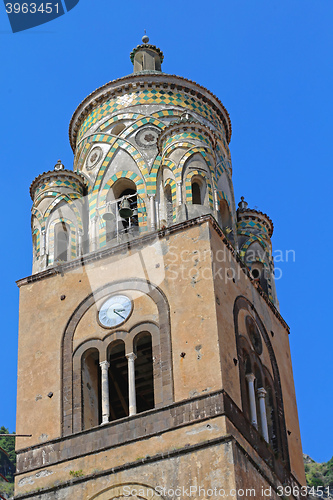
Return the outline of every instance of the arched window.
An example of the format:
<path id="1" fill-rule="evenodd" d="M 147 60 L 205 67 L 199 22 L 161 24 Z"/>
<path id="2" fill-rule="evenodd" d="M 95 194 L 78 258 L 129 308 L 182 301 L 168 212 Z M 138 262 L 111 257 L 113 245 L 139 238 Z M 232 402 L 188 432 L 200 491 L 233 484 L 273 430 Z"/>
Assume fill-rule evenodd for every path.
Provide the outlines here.
<path id="1" fill-rule="evenodd" d="M 125 355 L 125 343 L 121 341 L 119 342 L 114 342 L 110 345 L 108 357 L 110 366 L 109 369 L 109 391 L 110 413 L 110 420 L 116 420 L 129 415 L 128 381 L 128 361 Z"/>
<path id="2" fill-rule="evenodd" d="M 134 342 L 136 348 L 135 373 L 135 385 L 136 395 L 137 413 L 139 413 L 154 408 L 154 392 L 153 371 L 152 348 L 152 339 L 149 332 L 142 332 L 135 337 Z"/>
<path id="3" fill-rule="evenodd" d="M 86 351 L 82 356 L 81 361 L 81 379 L 82 401 L 82 406 L 83 410 L 82 415 L 82 428 L 87 429 L 98 425 L 102 422 L 101 409 L 101 379 L 99 361 L 99 353 L 97 349 L 91 348 Z"/>
<path id="4" fill-rule="evenodd" d="M 228 229 L 232 229 L 232 221 L 229 206 L 226 200 L 221 200 L 220 203 L 220 212 L 222 224 L 222 229 L 224 230 L 228 228 Z"/>
<path id="5" fill-rule="evenodd" d="M 261 262 L 254 262 L 252 263 L 251 264 L 251 272 L 254 279 L 258 282 L 265 293 L 268 294 L 268 286 L 265 267 L 263 263 Z"/>
<path id="6" fill-rule="evenodd" d="M 69 248 L 70 234 L 70 230 L 68 226 L 65 222 L 60 222 L 55 225 L 54 232 L 54 236 L 55 240 L 54 245 L 54 261 L 65 261 L 65 262 L 69 260 Z"/>
<path id="7" fill-rule="evenodd" d="M 192 204 L 199 204 L 199 205 L 203 204 L 202 202 L 202 198 L 200 186 L 198 182 L 192 182 Z"/>
<path id="8" fill-rule="evenodd" d="M 165 202 L 166 218 L 167 224 L 168 226 L 172 224 L 173 222 L 173 205 L 171 187 L 170 185 L 167 185 L 165 189 Z"/>

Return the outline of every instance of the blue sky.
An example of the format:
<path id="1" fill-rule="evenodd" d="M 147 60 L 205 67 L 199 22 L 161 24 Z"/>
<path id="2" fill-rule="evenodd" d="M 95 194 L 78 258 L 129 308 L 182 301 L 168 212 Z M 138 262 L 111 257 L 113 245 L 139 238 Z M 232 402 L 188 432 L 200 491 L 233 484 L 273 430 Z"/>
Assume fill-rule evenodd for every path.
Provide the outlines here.
<path id="1" fill-rule="evenodd" d="M 0 424 L 15 430 L 18 309 L 18 290 L 14 281 L 31 273 L 30 184 L 39 173 L 51 169 L 60 157 L 67 168 L 72 168 L 73 157 L 68 140 L 68 126 L 72 113 L 85 96 L 104 83 L 133 72 L 128 53 L 140 42 L 145 28 L 152 42 L 164 51 L 163 71 L 189 78 L 208 88 L 219 97 L 230 113 L 233 129 L 230 147 L 233 161 L 233 177 L 236 200 L 244 195 L 249 204 L 267 213 L 274 221 L 273 249 L 283 251 L 295 250 L 295 262 L 278 262 L 283 277 L 276 282 L 281 312 L 291 329 L 290 339 L 303 449 L 317 461 L 326 461 L 333 456 L 332 421 L 333 403 L 331 377 L 333 342 L 329 301 L 331 282 L 330 250 L 332 242 L 329 220 L 331 210 L 332 156 L 331 152 L 333 103 L 332 34 L 333 0 L 209 0 L 205 2 L 178 0 L 142 3 L 129 0 L 125 3 L 108 0 L 80 0 L 79 4 L 69 13 L 45 25 L 12 35 L 4 7 L 0 5 L 1 84 L 1 192 L 3 207 L 2 271 L 1 385 Z"/>

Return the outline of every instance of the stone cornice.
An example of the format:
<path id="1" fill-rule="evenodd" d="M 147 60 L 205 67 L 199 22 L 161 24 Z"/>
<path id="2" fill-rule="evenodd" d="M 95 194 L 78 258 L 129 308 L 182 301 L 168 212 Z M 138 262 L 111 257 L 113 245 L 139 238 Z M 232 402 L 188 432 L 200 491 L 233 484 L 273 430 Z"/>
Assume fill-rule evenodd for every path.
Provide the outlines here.
<path id="1" fill-rule="evenodd" d="M 55 170 L 44 172 L 36 177 L 32 182 L 30 186 L 30 195 L 32 200 L 34 201 L 34 197 L 35 191 L 40 184 L 48 181 L 52 179 L 59 179 L 63 178 L 64 179 L 69 178 L 76 181 L 81 184 L 81 187 L 84 188 L 86 187 L 86 179 L 80 174 L 70 170 L 64 169 L 58 171 Z"/>
<path id="2" fill-rule="evenodd" d="M 160 154 L 163 154 L 163 143 L 167 138 L 171 137 L 175 132 L 190 131 L 194 131 L 202 134 L 206 136 L 210 142 L 212 149 L 215 149 L 216 143 L 216 137 L 213 131 L 203 124 L 198 121 L 191 118 L 187 119 L 181 118 L 180 119 L 170 123 L 168 126 L 163 129 L 158 138 L 157 144 Z"/>
<path id="3" fill-rule="evenodd" d="M 79 104 L 72 117 L 69 126 L 69 138 L 72 149 L 75 151 L 77 135 L 78 131 L 86 116 L 97 106 L 111 98 L 119 96 L 143 88 L 160 87 L 164 89 L 168 89 L 180 91 L 190 94 L 198 99 L 209 104 L 222 121 L 226 130 L 228 144 L 230 142 L 232 130 L 230 118 L 226 109 L 220 100 L 211 92 L 204 87 L 195 82 L 179 76 L 162 73 L 152 72 L 143 72 L 136 74 L 132 74 L 109 82 L 94 91 L 90 94 Z"/>
<path id="4" fill-rule="evenodd" d="M 274 227 L 274 225 L 270 217 L 266 214 L 260 211 L 253 209 L 246 208 L 242 209 L 238 208 L 237 211 L 237 215 L 238 221 L 245 220 L 246 222 L 246 219 L 256 220 L 261 223 L 267 228 L 269 236 L 271 237 L 273 233 Z"/>

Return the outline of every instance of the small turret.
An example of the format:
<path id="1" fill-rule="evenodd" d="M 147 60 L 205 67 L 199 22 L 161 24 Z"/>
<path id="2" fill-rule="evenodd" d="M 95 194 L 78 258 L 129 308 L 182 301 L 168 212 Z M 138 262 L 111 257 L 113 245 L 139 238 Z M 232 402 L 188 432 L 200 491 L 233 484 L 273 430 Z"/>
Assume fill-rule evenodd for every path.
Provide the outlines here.
<path id="1" fill-rule="evenodd" d="M 136 73 L 144 71 L 156 71 L 161 72 L 161 65 L 163 61 L 164 57 L 163 52 L 159 48 L 154 45 L 149 44 L 149 39 L 147 35 L 144 35 L 142 39 L 143 44 L 139 45 L 134 49 L 132 51 L 130 55 L 131 60 L 134 66 L 133 73 Z"/>
<path id="2" fill-rule="evenodd" d="M 53 265 L 58 262 L 74 259 L 81 254 L 82 248 L 83 224 L 83 209 L 85 189 L 85 180 L 81 175 L 66 169 L 59 159 L 53 170 L 41 174 L 31 183 L 30 194 L 33 201 L 32 216 L 33 260 L 33 272 L 40 272 L 48 266 Z"/>
<path id="3" fill-rule="evenodd" d="M 274 281 L 274 267 L 272 255 L 272 250 L 271 237 L 273 233 L 273 223 L 267 214 L 255 209 L 248 208 L 248 204 L 242 196 L 238 205 L 237 214 L 237 233 L 240 252 L 240 257 L 249 268 L 253 277 L 258 283 L 274 304 L 278 307 Z"/>

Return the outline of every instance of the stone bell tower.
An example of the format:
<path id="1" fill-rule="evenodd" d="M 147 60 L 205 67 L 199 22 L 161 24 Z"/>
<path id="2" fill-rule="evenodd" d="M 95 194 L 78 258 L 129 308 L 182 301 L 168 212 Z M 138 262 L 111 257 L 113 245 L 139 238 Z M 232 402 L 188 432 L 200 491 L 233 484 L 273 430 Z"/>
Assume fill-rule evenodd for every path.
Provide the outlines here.
<path id="1" fill-rule="evenodd" d="M 20 300 L 17 433 L 33 435 L 29 438 L 17 438 L 16 498 L 109 500 L 117 498 L 240 498 L 251 496 L 257 498 L 299 498 L 305 478 L 289 347 L 289 328 L 278 311 L 271 243 L 273 224 L 267 215 L 250 208 L 244 200 L 235 208 L 230 151 L 231 125 L 229 115 L 219 99 L 198 83 L 162 72 L 163 53 L 146 38 L 131 53 L 134 73 L 110 82 L 90 94 L 75 110 L 68 130 L 74 155 L 74 170 L 67 170 L 59 160 L 53 169 L 36 177 L 31 186 L 32 208 L 33 274 L 18 281 Z"/>

